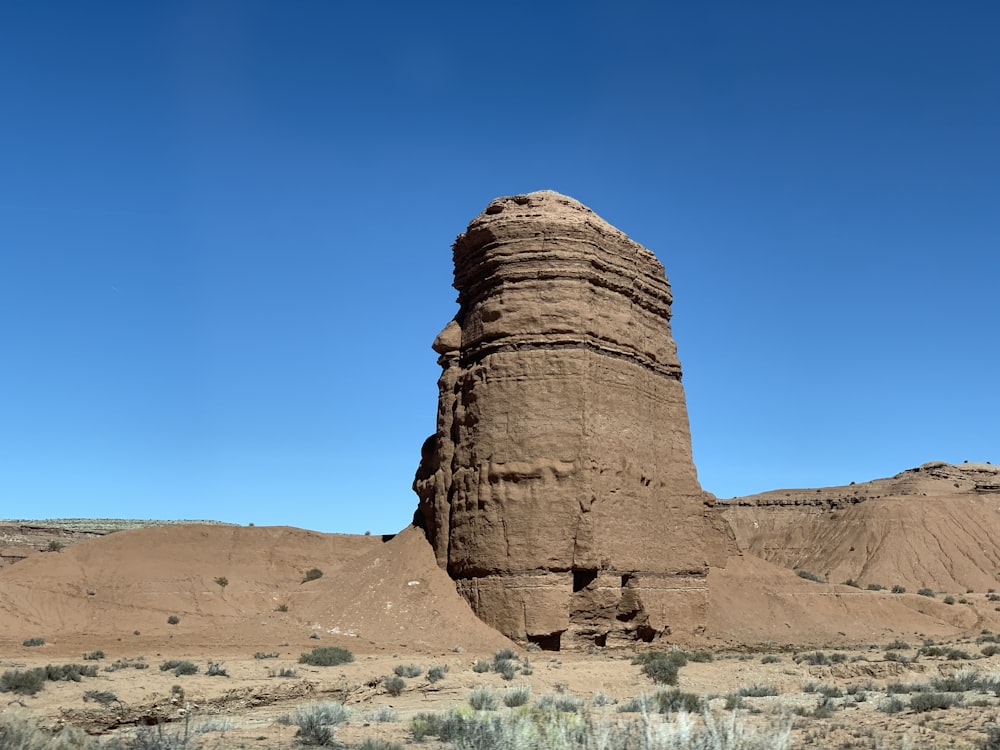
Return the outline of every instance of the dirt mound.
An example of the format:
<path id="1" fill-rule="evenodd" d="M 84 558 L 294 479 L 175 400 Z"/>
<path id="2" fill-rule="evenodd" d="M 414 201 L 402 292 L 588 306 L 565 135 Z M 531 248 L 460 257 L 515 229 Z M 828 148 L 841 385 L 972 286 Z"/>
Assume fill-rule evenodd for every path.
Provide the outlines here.
<path id="1" fill-rule="evenodd" d="M 787 568 L 805 570 L 839 583 L 851 579 L 862 585 L 902 586 L 912 591 L 922 588 L 957 594 L 1000 588 L 1000 550 L 994 541 L 1000 536 L 1000 467 L 975 463 L 956 465 L 933 462 L 888 478 L 858 484 L 809 490 L 779 490 L 716 504 L 734 533 L 739 549 Z"/>
<path id="2" fill-rule="evenodd" d="M 81 542 L 56 553 L 33 556 L 0 572 L 0 641 L 15 646 L 28 637 L 43 637 L 49 645 L 78 643 L 90 648 L 114 639 L 151 645 L 254 649 L 291 641 L 305 645 L 310 635 L 323 631 L 323 638 L 350 640 L 353 648 L 381 648 L 407 643 L 444 648 L 460 643 L 503 639 L 476 619 L 445 573 L 435 566 L 430 546 L 420 533 L 405 532 L 387 543 L 378 537 L 324 534 L 287 527 L 192 526 L 146 528 L 120 532 Z M 316 567 L 324 576 L 304 583 L 305 573 Z M 387 614 L 396 603 L 401 604 L 405 616 Z M 406 585 L 415 579 L 423 583 L 412 587 Z"/>
<path id="3" fill-rule="evenodd" d="M 509 640 L 479 620 L 456 591 L 454 583 L 436 563 L 432 548 L 421 530 L 410 527 L 383 546 L 351 561 L 350 565 L 315 582 L 307 601 L 301 596 L 295 606 L 317 631 L 334 635 L 346 635 L 384 644 L 411 648 L 445 649 L 457 646 L 493 649 L 511 645 Z"/>
<path id="4" fill-rule="evenodd" d="M 949 638 L 979 633 L 983 628 L 997 629 L 1000 625 L 1000 614 L 984 594 L 969 595 L 962 604 L 947 605 L 941 598 L 931 598 L 913 593 L 894 594 L 889 590 L 871 591 L 844 585 L 820 583 L 802 578 L 791 571 L 750 554 L 730 558 L 725 569 L 712 569 L 708 578 L 710 596 L 707 638 L 732 646 L 768 643 L 807 645 L 878 643 L 900 636 L 914 637 Z"/>

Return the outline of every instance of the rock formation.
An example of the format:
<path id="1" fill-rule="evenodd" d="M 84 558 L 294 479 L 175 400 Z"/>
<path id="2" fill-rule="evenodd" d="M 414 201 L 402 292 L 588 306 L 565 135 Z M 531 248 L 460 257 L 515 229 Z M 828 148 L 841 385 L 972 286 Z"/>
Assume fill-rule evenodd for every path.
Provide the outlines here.
<path id="1" fill-rule="evenodd" d="M 535 642 L 548 649 L 655 637 L 667 632 L 690 633 L 703 627 L 707 597 L 705 582 L 710 560 L 724 560 L 723 537 L 705 514 L 711 497 L 700 488 L 693 462 L 681 370 L 669 324 L 672 295 L 664 270 L 653 254 L 576 201 L 551 191 L 495 199 L 454 243 L 455 282 L 460 310 L 433 342 L 441 367 L 436 434 L 426 441 L 413 487 L 420 498 L 414 522 L 424 529 L 438 559 L 479 616 L 514 640 Z"/>

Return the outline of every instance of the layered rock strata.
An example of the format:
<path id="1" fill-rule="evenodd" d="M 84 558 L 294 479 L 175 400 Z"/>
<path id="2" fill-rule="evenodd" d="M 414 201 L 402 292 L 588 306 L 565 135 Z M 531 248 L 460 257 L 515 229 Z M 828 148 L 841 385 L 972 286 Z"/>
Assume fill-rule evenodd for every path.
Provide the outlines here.
<path id="1" fill-rule="evenodd" d="M 433 342 L 441 365 L 436 433 L 425 443 L 414 486 L 420 500 L 414 521 L 424 529 L 438 559 L 479 616 L 509 637 L 552 648 L 651 638 L 670 631 L 694 632 L 703 626 L 707 600 L 705 581 L 710 561 L 724 559 L 722 537 L 706 516 L 707 495 L 699 486 L 693 461 L 680 364 L 670 330 L 671 289 L 656 256 L 573 199 L 548 191 L 495 199 L 454 243 L 455 282 L 460 310 Z"/>

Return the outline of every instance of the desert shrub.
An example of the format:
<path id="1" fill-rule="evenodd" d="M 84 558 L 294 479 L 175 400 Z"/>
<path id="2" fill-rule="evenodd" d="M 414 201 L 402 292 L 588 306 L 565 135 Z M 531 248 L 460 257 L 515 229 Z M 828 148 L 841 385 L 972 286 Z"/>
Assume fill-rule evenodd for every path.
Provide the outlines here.
<path id="1" fill-rule="evenodd" d="M 703 707 L 703 701 L 698 695 L 682 691 L 675 688 L 670 690 L 658 690 L 652 697 L 652 701 L 658 712 L 663 714 L 684 711 L 688 713 L 693 713 L 701 711 Z"/>
<path id="2" fill-rule="evenodd" d="M 715 658 L 714 654 L 708 651 L 683 651 L 686 660 L 695 663 L 713 663 Z"/>
<path id="3" fill-rule="evenodd" d="M 445 714 L 422 712 L 415 715 L 410 724 L 410 730 L 415 740 L 421 741 L 428 737 L 436 737 L 443 742 L 452 742 L 462 737 L 468 727 L 474 721 L 471 715 L 458 710 L 453 710 Z"/>
<path id="4" fill-rule="evenodd" d="M 491 664 L 488 660 L 482 659 L 477 659 L 472 668 L 474 672 L 479 673 L 485 673 L 491 671 Z"/>
<path id="5" fill-rule="evenodd" d="M 43 689 L 46 678 L 46 674 L 43 668 L 23 670 L 18 669 L 5 671 L 0 678 L 0 692 L 12 692 L 19 695 L 33 695 Z"/>
<path id="6" fill-rule="evenodd" d="M 568 713 L 574 713 L 580 710 L 583 706 L 583 701 L 575 696 L 564 694 L 547 694 L 536 700 L 536 707 L 543 711 L 550 711 Z"/>
<path id="7" fill-rule="evenodd" d="M 883 655 L 886 661 L 902 663 L 909 663 L 913 661 L 910 657 L 895 651 L 888 651 Z"/>
<path id="8" fill-rule="evenodd" d="M 890 714 L 894 714 L 902 712 L 905 708 L 904 702 L 896 696 L 892 695 L 878 706 L 878 710 L 883 713 Z"/>
<path id="9" fill-rule="evenodd" d="M 107 672 L 113 672 L 128 668 L 132 668 L 140 670 L 149 668 L 149 664 L 145 661 L 144 657 L 140 656 L 133 660 L 126 658 L 118 659 L 103 669 Z"/>
<path id="10" fill-rule="evenodd" d="M 810 715 L 812 718 L 821 719 L 829 718 L 836 712 L 836 705 L 832 699 L 826 696 L 822 696 L 817 703 Z"/>
<path id="11" fill-rule="evenodd" d="M 830 685 L 821 685 L 817 687 L 816 692 L 828 698 L 836 698 L 843 697 L 844 694 L 842 690 L 838 687 Z"/>
<path id="12" fill-rule="evenodd" d="M 268 677 L 289 678 L 296 678 L 298 675 L 297 671 L 293 668 L 281 668 L 277 670 L 272 669 L 268 671 Z"/>
<path id="13" fill-rule="evenodd" d="M 408 665 L 397 665 L 394 669 L 395 675 L 402 677 L 411 678 L 418 677 L 423 671 L 423 667 L 413 664 Z"/>
<path id="14" fill-rule="evenodd" d="M 296 736 L 302 744 L 316 746 L 332 746 L 336 744 L 335 737 L 335 727 L 348 719 L 350 712 L 343 704 L 332 702 L 321 702 L 297 709 L 293 722 L 299 727 Z"/>
<path id="15" fill-rule="evenodd" d="M 917 594 L 923 596 L 933 598 L 935 597 L 935 593 L 932 589 L 928 588 L 922 588 L 917 591 Z"/>
<path id="16" fill-rule="evenodd" d="M 44 638 L 38 637 L 33 637 L 23 641 L 22 645 L 26 647 L 39 647 L 45 645 L 46 642 Z"/>
<path id="17" fill-rule="evenodd" d="M 522 706 L 526 704 L 530 699 L 531 691 L 529 686 L 524 685 L 507 688 L 503 693 L 502 698 L 504 705 L 511 708 Z"/>
<path id="18" fill-rule="evenodd" d="M 761 664 L 766 664 L 781 663 L 781 657 L 777 655 L 772 654 L 768 654 L 761 658 Z"/>
<path id="19" fill-rule="evenodd" d="M 906 588 L 901 585 L 897 584 L 892 586 L 891 591 L 894 594 L 901 594 L 906 593 Z"/>
<path id="20" fill-rule="evenodd" d="M 974 657 L 964 650 L 955 648 L 948 648 L 945 653 L 945 657 L 950 660 L 972 660 Z"/>
<path id="21" fill-rule="evenodd" d="M 584 701 L 576 696 L 568 695 L 555 695 L 552 707 L 561 712 L 568 713 L 572 713 L 580 711 L 584 706 Z"/>
<path id="22" fill-rule="evenodd" d="M 85 666 L 73 664 L 65 665 L 48 665 L 44 667 L 25 670 L 16 669 L 5 672 L 0 678 L 0 692 L 11 692 L 22 695 L 33 695 L 43 689 L 45 681 L 70 681 L 79 682 L 83 676 L 92 677 L 97 675 L 97 666 Z"/>
<path id="23" fill-rule="evenodd" d="M 270 659 L 274 659 L 279 658 L 279 652 L 256 652 L 253 657 L 258 660 Z"/>
<path id="24" fill-rule="evenodd" d="M 415 738 L 434 736 L 458 750 L 492 750 L 496 748 L 519 748 L 525 750 L 580 750 L 584 748 L 633 748 L 645 750 L 691 750 L 698 748 L 717 750 L 787 750 L 790 746 L 791 721 L 782 717 L 775 723 L 757 728 L 739 714 L 729 714 L 721 718 L 706 711 L 701 722 L 696 724 L 685 714 L 662 719 L 641 713 L 632 719 L 612 721 L 589 720 L 575 713 L 547 710 L 515 711 L 504 715 L 470 714 L 454 710 L 445 715 L 422 714 L 414 719 L 411 728 Z"/>
<path id="25" fill-rule="evenodd" d="M 437 665 L 428 669 L 426 674 L 427 680 L 431 683 L 435 683 L 444 678 L 445 674 L 449 671 L 449 667 L 446 665 Z"/>
<path id="26" fill-rule="evenodd" d="M 980 687 L 980 679 L 977 673 L 970 669 L 964 669 L 952 675 L 932 678 L 929 683 L 930 689 L 934 691 L 951 693 L 975 690 Z"/>
<path id="27" fill-rule="evenodd" d="M 496 697 L 493 691 L 487 686 L 476 686 L 470 693 L 468 701 L 472 708 L 482 711 L 490 711 L 495 709 L 497 705 Z"/>
<path id="28" fill-rule="evenodd" d="M 872 591 L 880 591 L 886 588 L 882 585 L 877 583 L 869 583 L 866 588 L 867 590 Z"/>
<path id="29" fill-rule="evenodd" d="M 603 691 L 598 691 L 593 694 L 591 700 L 592 704 L 599 707 L 607 705 L 614 701 Z"/>
<path id="30" fill-rule="evenodd" d="M 726 711 L 732 711 L 743 708 L 745 704 L 744 697 L 736 693 L 729 693 L 726 697 L 724 707 Z"/>
<path id="31" fill-rule="evenodd" d="M 163 723 L 152 726 L 141 726 L 134 736 L 130 738 L 124 746 L 124 750 L 186 750 L 196 748 L 193 738 L 190 723 L 186 721 L 183 729 L 174 732 L 165 730 Z M 118 746 L 113 743 L 107 747 L 118 750 Z"/>
<path id="32" fill-rule="evenodd" d="M 179 624 L 180 620 L 179 616 L 174 615 L 170 615 L 167 619 L 167 623 L 173 625 Z"/>
<path id="33" fill-rule="evenodd" d="M 509 681 L 513 679 L 518 669 L 518 663 L 513 660 L 501 660 L 493 662 L 492 667 L 493 671 L 499 673 L 504 680 Z"/>
<path id="34" fill-rule="evenodd" d="M 399 743 L 394 742 L 381 738 L 374 738 L 368 737 L 356 746 L 360 750 L 403 750 L 403 745 Z"/>
<path id="35" fill-rule="evenodd" d="M 494 654 L 493 659 L 495 663 L 497 662 L 510 660 L 517 661 L 519 658 L 516 652 L 512 648 L 506 647 L 499 650 Z"/>
<path id="36" fill-rule="evenodd" d="M 827 583 L 826 579 L 822 576 L 815 574 L 805 570 L 796 570 L 796 574 L 800 577 L 804 579 L 819 583 Z"/>
<path id="37" fill-rule="evenodd" d="M 642 672 L 648 676 L 657 684 L 664 684 L 673 686 L 677 684 L 679 669 L 687 663 L 688 657 L 685 651 L 678 650 L 668 652 L 658 651 L 649 651 L 641 653 L 633 659 L 633 664 L 642 664 Z"/>
<path id="38" fill-rule="evenodd" d="M 207 666 L 206 675 L 209 676 L 220 676 L 229 677 L 228 672 L 221 662 L 214 662 L 210 661 Z"/>
<path id="39" fill-rule="evenodd" d="M 757 684 L 749 686 L 743 686 L 738 689 L 738 694 L 743 697 L 766 697 L 779 695 L 779 691 L 771 686 Z"/>
<path id="40" fill-rule="evenodd" d="M 911 648 L 911 644 L 901 639 L 897 639 L 890 643 L 885 646 L 885 650 L 905 650 Z"/>
<path id="41" fill-rule="evenodd" d="M 848 695 L 853 695 L 861 694 L 865 691 L 872 691 L 876 690 L 876 684 L 870 679 L 865 683 L 848 685 L 845 691 Z"/>
<path id="42" fill-rule="evenodd" d="M 499 673 L 504 680 L 512 680 L 516 673 L 519 667 L 518 661 L 519 657 L 514 650 L 508 647 L 498 650 L 494 655 L 490 667 L 492 671 Z"/>
<path id="43" fill-rule="evenodd" d="M 542 650 L 540 645 L 535 642 L 529 642 L 525 649 L 529 652 L 539 652 Z"/>
<path id="44" fill-rule="evenodd" d="M 167 660 L 160 664 L 160 671 L 172 671 L 176 676 L 189 675 L 197 673 L 199 669 L 194 663 L 184 660 Z"/>
<path id="45" fill-rule="evenodd" d="M 822 665 L 829 665 L 831 662 L 830 658 L 822 651 L 816 651 L 797 655 L 794 659 L 796 663 L 806 662 L 804 663 L 815 666 Z"/>
<path id="46" fill-rule="evenodd" d="M 987 599 L 991 602 L 995 602 L 1000 601 L 1000 594 L 995 593 L 991 592 L 990 594 L 989 592 Z"/>
<path id="47" fill-rule="evenodd" d="M 335 666 L 346 663 L 352 662 L 354 658 L 352 653 L 348 650 L 340 647 L 332 647 L 317 647 L 308 653 L 302 653 L 299 659 L 299 663 L 315 666 Z"/>
<path id="48" fill-rule="evenodd" d="M 656 661 L 650 661 L 643 665 L 642 672 L 652 679 L 654 683 L 670 685 L 676 685 L 678 681 L 679 666 L 676 662 L 668 660 L 660 660 Z"/>
<path id="49" fill-rule="evenodd" d="M 843 652 L 835 652 L 829 656 L 829 660 L 830 664 L 836 664 L 843 663 L 848 661 L 848 655 Z"/>
<path id="50" fill-rule="evenodd" d="M 116 694 L 110 691 L 88 690 L 83 695 L 84 702 L 93 701 L 106 705 L 118 701 Z"/>
<path id="51" fill-rule="evenodd" d="M 991 644 L 986 646 L 981 649 L 981 654 L 986 657 L 990 657 L 995 655 L 1000 652 L 1000 647 L 996 644 Z"/>
<path id="52" fill-rule="evenodd" d="M 75 664 L 67 664 L 63 665 L 48 665 L 44 668 L 47 681 L 68 681 L 79 682 L 83 676 L 92 677 L 97 676 L 97 666 L 86 666 Z"/>
<path id="53" fill-rule="evenodd" d="M 323 570 L 314 567 L 305 572 L 303 582 L 304 583 L 316 580 L 323 576 Z"/>
<path id="54" fill-rule="evenodd" d="M 622 701 L 616 708 L 617 713 L 647 713 L 649 710 L 649 696 L 643 693 L 638 696 Z"/>
<path id="55" fill-rule="evenodd" d="M 400 675 L 393 675 L 387 676 L 382 679 L 382 684 L 388 694 L 392 696 L 399 696 L 405 688 L 405 681 Z"/>
<path id="56" fill-rule="evenodd" d="M 100 750 L 101 744 L 96 738 L 88 737 L 84 731 L 76 727 L 66 726 L 55 732 L 41 728 L 32 720 L 14 713 L 5 713 L 0 719 L 0 748 L 7 750 Z"/>
<path id="57" fill-rule="evenodd" d="M 885 692 L 891 695 L 902 694 L 908 694 L 914 692 L 916 692 L 913 685 L 896 681 L 888 683 L 885 687 Z"/>
<path id="58" fill-rule="evenodd" d="M 954 596 L 949 595 L 944 597 L 943 602 L 948 605 L 954 605 L 956 601 Z"/>
<path id="59" fill-rule="evenodd" d="M 102 650 L 97 650 L 83 655 L 83 660 L 93 661 L 100 660 L 105 658 L 105 654 Z"/>
<path id="60" fill-rule="evenodd" d="M 364 715 L 364 720 L 373 723 L 393 723 L 398 720 L 398 716 L 396 712 L 391 706 L 385 705 L 381 705 L 374 711 Z"/>
<path id="61" fill-rule="evenodd" d="M 961 702 L 961 697 L 950 694 L 940 693 L 917 693 L 912 695 L 910 702 L 910 707 L 914 712 L 919 713 L 934 710 L 942 710 L 951 708 L 957 705 Z"/>
<path id="62" fill-rule="evenodd" d="M 856 588 L 860 588 L 860 584 L 854 579 L 850 578 L 844 581 L 844 585 L 850 586 Z"/>
<path id="63" fill-rule="evenodd" d="M 289 608 L 287 604 L 282 603 L 276 606 L 274 611 L 279 612 L 288 612 Z"/>
<path id="64" fill-rule="evenodd" d="M 986 726 L 986 737 L 980 740 L 976 746 L 977 750 L 1000 750 L 1000 726 L 994 725 Z"/>

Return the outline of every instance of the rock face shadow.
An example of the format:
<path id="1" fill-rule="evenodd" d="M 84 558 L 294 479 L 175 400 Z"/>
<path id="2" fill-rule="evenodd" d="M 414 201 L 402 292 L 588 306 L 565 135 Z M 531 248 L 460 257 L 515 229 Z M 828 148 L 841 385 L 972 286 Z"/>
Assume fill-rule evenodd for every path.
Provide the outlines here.
<path id="1" fill-rule="evenodd" d="M 512 639 L 553 650 L 655 638 L 668 633 L 694 633 L 704 629 L 707 606 L 706 576 L 710 565 L 724 565 L 726 537 L 707 514 L 712 498 L 701 489 L 694 466 L 680 363 L 670 329 L 671 288 L 657 257 L 577 201 L 549 190 L 493 200 L 453 245 L 459 311 L 433 342 L 441 367 L 436 433 L 425 442 L 414 485 L 419 501 L 415 519 L 432 544 L 439 565 L 446 569 L 479 617 Z"/>

